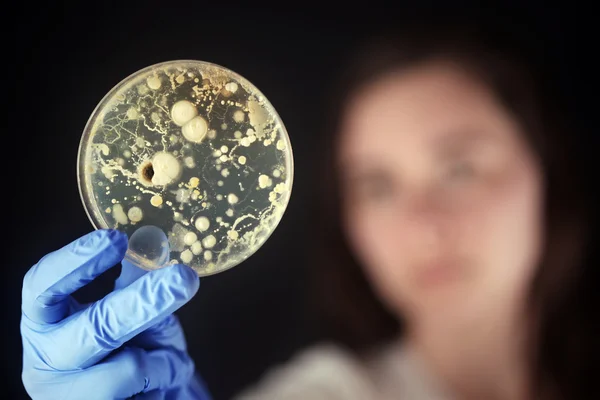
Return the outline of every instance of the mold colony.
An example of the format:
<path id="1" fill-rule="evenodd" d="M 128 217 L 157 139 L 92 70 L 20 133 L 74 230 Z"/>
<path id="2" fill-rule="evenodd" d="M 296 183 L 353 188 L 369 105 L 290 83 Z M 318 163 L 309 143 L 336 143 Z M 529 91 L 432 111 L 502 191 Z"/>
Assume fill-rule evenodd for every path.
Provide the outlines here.
<path id="1" fill-rule="evenodd" d="M 207 275 L 227 269 L 238 264 L 258 250 L 279 223 L 289 200 L 293 178 L 293 159 L 288 137 L 282 122 L 272 106 L 252 84 L 233 72 L 210 63 L 191 61 L 160 63 L 140 71 L 121 82 L 105 97 L 94 112 L 85 129 L 80 148 L 78 171 L 81 194 L 88 213 L 96 228 L 116 228 L 131 234 L 143 225 L 156 225 L 168 235 L 171 263 L 182 262 L 194 268 L 199 275 Z"/>

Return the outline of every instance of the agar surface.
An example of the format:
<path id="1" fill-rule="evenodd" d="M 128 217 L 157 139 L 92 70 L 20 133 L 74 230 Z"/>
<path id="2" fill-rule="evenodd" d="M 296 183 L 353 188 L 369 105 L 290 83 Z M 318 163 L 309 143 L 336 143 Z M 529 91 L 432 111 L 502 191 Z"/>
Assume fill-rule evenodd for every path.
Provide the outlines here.
<path id="1" fill-rule="evenodd" d="M 80 147 L 79 164 L 80 187 L 88 213 L 97 227 L 121 229 L 130 235 L 142 225 L 155 225 L 162 229 L 169 238 L 171 263 L 183 262 L 196 270 L 199 275 L 210 275 L 238 264 L 258 250 L 275 229 L 282 217 L 289 200 L 293 177 L 293 159 L 288 136 L 279 117 L 270 103 L 251 83 L 233 72 L 210 63 L 196 62 L 170 62 L 149 67 L 131 76 L 118 85 L 105 97 L 88 122 Z"/>

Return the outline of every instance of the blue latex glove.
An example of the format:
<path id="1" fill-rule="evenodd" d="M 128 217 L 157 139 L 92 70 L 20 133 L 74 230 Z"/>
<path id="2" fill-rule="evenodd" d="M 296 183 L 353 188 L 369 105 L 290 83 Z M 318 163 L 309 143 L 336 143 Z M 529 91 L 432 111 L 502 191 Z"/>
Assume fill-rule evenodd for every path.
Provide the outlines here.
<path id="1" fill-rule="evenodd" d="M 23 349 L 22 381 L 29 395 L 34 399 L 123 399 L 131 397 L 147 399 L 210 399 L 209 395 L 194 372 L 194 363 L 187 353 L 184 334 L 174 312 L 192 298 L 200 287 L 197 274 L 186 265 L 172 265 L 149 273 L 123 260 L 127 246 L 127 236 L 117 230 L 97 230 L 44 257 L 27 272 L 23 280 L 21 330 Z M 115 290 L 99 301 L 85 305 L 78 304 L 70 294 L 122 260 L 122 272 L 115 284 Z"/>

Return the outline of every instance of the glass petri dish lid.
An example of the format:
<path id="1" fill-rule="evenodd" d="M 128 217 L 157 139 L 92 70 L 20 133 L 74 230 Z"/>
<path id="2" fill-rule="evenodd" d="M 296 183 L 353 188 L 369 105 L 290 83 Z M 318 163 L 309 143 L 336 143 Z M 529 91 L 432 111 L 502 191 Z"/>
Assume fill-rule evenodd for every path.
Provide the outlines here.
<path id="1" fill-rule="evenodd" d="M 144 269 L 156 269 L 172 263 L 181 263 L 191 266 L 201 277 L 227 270 L 239 264 L 256 252 L 272 234 L 281 220 L 289 202 L 293 183 L 294 165 L 290 139 L 281 118 L 266 97 L 249 80 L 226 68 L 206 61 L 178 60 L 152 65 L 134 73 L 117 84 L 99 103 L 88 120 L 82 135 L 78 152 L 77 173 L 80 194 L 87 215 L 96 229 L 118 229 L 128 234 L 130 241 L 127 257 Z M 148 243 L 160 243 L 161 249 L 154 248 Z"/>

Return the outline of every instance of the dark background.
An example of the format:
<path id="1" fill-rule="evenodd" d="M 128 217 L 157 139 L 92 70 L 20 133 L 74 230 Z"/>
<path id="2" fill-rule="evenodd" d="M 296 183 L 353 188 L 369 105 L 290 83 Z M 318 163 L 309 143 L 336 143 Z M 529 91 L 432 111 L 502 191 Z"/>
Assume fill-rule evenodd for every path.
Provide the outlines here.
<path id="1" fill-rule="evenodd" d="M 21 383 L 21 346 L 19 332 L 21 282 L 26 271 L 43 256 L 93 229 L 80 201 L 76 178 L 76 159 L 80 135 L 94 107 L 113 86 L 131 73 L 152 64 L 173 59 L 195 59 L 213 62 L 235 70 L 255 84 L 272 102 L 288 128 L 295 155 L 295 180 L 292 198 L 283 220 L 271 238 L 253 257 L 234 269 L 202 280 L 199 294 L 178 312 L 189 342 L 189 350 L 215 399 L 226 399 L 257 380 L 269 368 L 283 362 L 308 345 L 325 338 L 314 320 L 306 289 L 311 261 L 311 217 L 308 205 L 314 196 L 312 180 L 316 172 L 312 156 L 325 119 L 323 105 L 328 86 L 342 66 L 344 58 L 358 41 L 380 28 L 419 18 L 463 18 L 498 22 L 531 46 L 531 54 L 543 74 L 548 74 L 574 123 L 574 131 L 583 132 L 581 144 L 592 153 L 599 143 L 590 126 L 596 106 L 596 71 L 592 13 L 571 2 L 557 6 L 496 4 L 490 3 L 476 8 L 467 3 L 397 2 L 390 7 L 374 6 L 372 1 L 334 7 L 323 2 L 298 6 L 282 2 L 274 6 L 252 1 L 243 6 L 229 2 L 148 1 L 135 3 L 123 2 L 24 4 L 3 12 L 9 20 L 4 38 L 5 66 L 11 69 L 3 80 L 9 113 L 3 120 L 1 132 L 4 138 L 3 176 L 10 180 L 3 190 L 5 216 L 10 217 L 2 236 L 9 259 L 4 262 L 3 348 L 8 352 L 0 363 L 5 384 L 0 390 L 12 399 L 27 398 Z M 117 266 L 78 294 L 84 300 L 93 300 L 107 292 L 119 271 Z"/>

